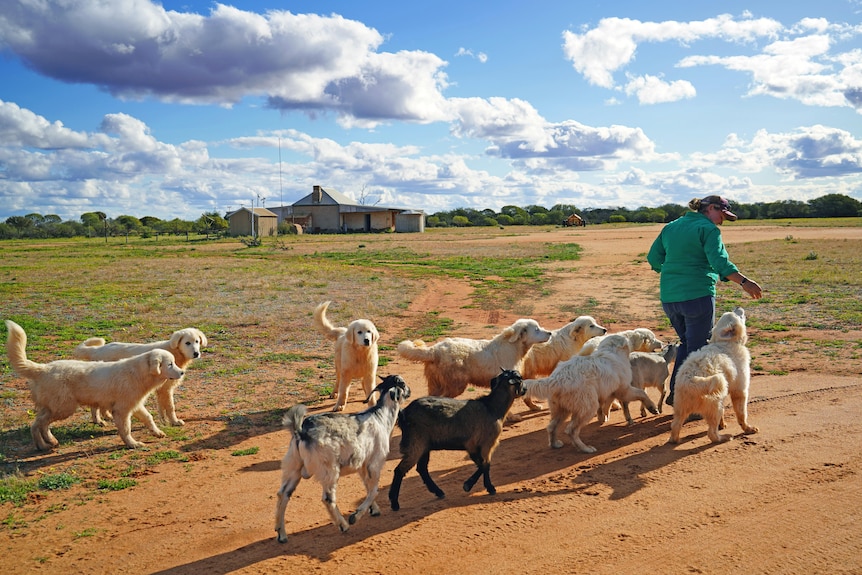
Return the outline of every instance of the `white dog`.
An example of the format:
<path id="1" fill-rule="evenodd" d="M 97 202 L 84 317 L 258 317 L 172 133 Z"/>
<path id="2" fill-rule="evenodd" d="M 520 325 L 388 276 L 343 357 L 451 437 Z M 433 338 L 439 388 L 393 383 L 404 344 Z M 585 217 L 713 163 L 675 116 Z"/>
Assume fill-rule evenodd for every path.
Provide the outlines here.
<path id="1" fill-rule="evenodd" d="M 556 437 L 557 427 L 571 416 L 566 432 L 575 446 L 583 452 L 592 453 L 596 451 L 595 447 L 587 445 L 580 439 L 580 431 L 595 415 L 599 416 L 600 423 L 604 423 L 603 416 L 614 399 L 625 402 L 641 400 L 652 413 L 657 413 L 656 406 L 644 391 L 630 385 L 632 373 L 629 360 L 630 344 L 627 338 L 617 333 L 604 338 L 590 356 L 575 356 L 559 364 L 552 374 L 546 378 L 525 381 L 528 395 L 538 399 L 549 399 L 551 420 L 548 426 L 549 445 L 553 448 L 560 448 L 564 443 Z"/>
<path id="2" fill-rule="evenodd" d="M 553 372 L 559 362 L 567 360 L 579 352 L 587 340 L 596 336 L 604 335 L 608 329 L 597 324 L 596 320 L 590 316 L 580 316 L 569 323 L 551 332 L 551 338 L 546 342 L 533 345 L 529 350 L 523 361 L 523 365 L 521 371 L 523 379 L 533 379 L 546 376 Z M 533 412 L 543 408 L 525 396 L 524 402 Z"/>
<path id="3" fill-rule="evenodd" d="M 633 352 L 651 352 L 659 350 L 663 348 L 665 344 L 650 330 L 646 328 L 636 328 L 636 329 L 617 332 L 617 334 L 625 336 L 629 341 Z M 582 356 L 590 355 L 597 347 L 602 340 L 607 335 L 593 337 L 584 343 L 578 354 Z"/>
<path id="4" fill-rule="evenodd" d="M 132 343 L 114 342 L 106 344 L 104 339 L 96 337 L 87 339 L 76 347 L 73 353 L 75 358 L 91 361 L 115 361 L 139 355 L 155 349 L 170 351 L 178 368 L 185 369 L 195 359 L 201 357 L 201 349 L 209 344 L 203 332 L 195 328 L 186 328 L 174 332 L 169 339 L 148 343 Z M 174 389 L 182 383 L 181 379 L 165 379 L 163 383 L 156 391 L 159 418 L 173 426 L 182 426 L 185 422 L 177 418 L 175 406 Z M 93 424 L 105 425 L 100 415 L 110 415 L 93 408 L 92 413 Z"/>
<path id="5" fill-rule="evenodd" d="M 131 434 L 131 418 L 133 414 L 144 422 L 153 434 L 160 438 L 165 436 L 143 405 L 147 396 L 167 379 L 180 379 L 185 373 L 175 365 L 174 357 L 167 351 L 158 349 L 126 359 L 110 362 L 92 362 L 77 360 L 62 360 L 41 364 L 28 360 L 25 353 L 27 339 L 26 332 L 17 324 L 7 319 L 6 324 L 8 330 L 7 351 L 10 363 L 19 376 L 26 378 L 35 404 L 36 416 L 31 426 L 31 434 L 38 450 L 49 450 L 59 443 L 50 430 L 50 423 L 72 416 L 80 404 L 112 412 L 119 436 L 129 448 L 143 447 L 143 443 L 136 441 Z"/>
<path id="6" fill-rule="evenodd" d="M 331 397 L 337 397 L 333 411 L 342 411 L 348 400 L 352 379 L 360 379 L 366 396 L 370 396 L 375 385 L 378 362 L 378 347 L 379 333 L 373 322 L 366 319 L 358 319 L 349 323 L 347 327 L 336 327 L 327 319 L 326 313 L 330 300 L 318 305 L 314 311 L 313 318 L 315 328 L 328 339 L 335 342 L 335 360 L 336 386 Z M 375 405 L 375 400 L 372 396 L 368 401 L 371 406 Z"/>
<path id="7" fill-rule="evenodd" d="M 428 386 L 429 395 L 449 397 L 455 397 L 463 393 L 469 384 L 489 388 L 491 380 L 498 376 L 501 370 L 517 370 L 531 346 L 546 342 L 551 338 L 551 332 L 543 329 L 534 319 L 520 319 L 490 340 L 463 338 L 447 338 L 430 346 L 419 340 L 415 341 L 405 340 L 398 344 L 397 349 L 399 354 L 409 360 L 425 364 L 424 371 Z"/>
<path id="8" fill-rule="evenodd" d="M 688 356 L 677 372 L 674 393 L 674 415 L 671 427 L 670 443 L 678 443 L 681 429 L 688 416 L 693 413 L 701 413 L 708 425 L 708 437 L 715 444 L 733 439 L 731 434 L 719 434 L 717 430 L 725 428 L 723 416 L 725 398 L 729 395 L 739 424 L 745 434 L 757 433 L 759 428 L 748 425 L 747 406 L 750 377 L 750 354 L 746 346 L 747 337 L 744 309 L 738 306 L 734 311 L 723 313 L 714 327 L 708 344 Z"/>

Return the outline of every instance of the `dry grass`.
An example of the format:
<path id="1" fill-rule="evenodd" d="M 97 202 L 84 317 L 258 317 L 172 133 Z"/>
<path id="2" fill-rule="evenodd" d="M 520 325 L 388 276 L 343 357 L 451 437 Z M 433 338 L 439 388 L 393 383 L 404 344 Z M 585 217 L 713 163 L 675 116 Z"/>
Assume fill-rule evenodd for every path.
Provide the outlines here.
<path id="1" fill-rule="evenodd" d="M 299 401 L 312 403 L 331 389 L 334 373 L 330 343 L 310 329 L 312 308 L 321 301 L 333 300 L 329 316 L 339 326 L 359 316 L 373 319 L 382 335 L 381 364 L 394 357 L 393 343 L 405 337 L 435 338 L 446 334 L 452 321 L 432 315 L 416 318 L 404 313 L 430 276 L 470 282 L 476 298 L 464 305 L 518 312 L 535 293 L 546 289 L 544 271 L 568 267 L 578 252 L 576 245 L 518 241 L 519 229 L 433 229 L 424 234 L 295 236 L 250 248 L 237 241 L 117 240 L 107 245 L 102 241 L 3 242 L 0 253 L 0 298 L 3 318 L 16 320 L 29 334 L 28 354 L 38 362 L 68 357 L 75 345 L 87 337 L 100 334 L 109 340 L 148 341 L 165 338 L 174 330 L 192 325 L 206 331 L 211 343 L 202 360 L 195 362 L 177 394 L 180 416 L 191 424 L 181 428 L 163 427 L 169 436 L 161 441 L 142 433 L 150 452 L 124 450 L 112 426 L 104 430 L 91 425 L 86 411 L 53 427 L 62 445 L 50 459 L 50 470 L 87 478 L 79 492 L 100 488 L 98 481 L 132 480 L 165 460 L 148 455 L 178 449 L 184 457 L 171 464 L 193 465 L 211 450 L 222 450 L 278 425 L 283 409 Z M 734 261 L 771 288 L 767 300 L 750 303 L 762 370 L 781 371 L 779 360 L 772 364 L 769 353 L 785 344 L 782 329 L 820 327 L 858 330 L 862 324 L 862 245 L 858 242 L 807 242 L 788 237 L 781 241 L 734 246 Z M 0 376 L 0 475 L 30 472 L 47 464 L 35 460 L 28 429 L 33 407 L 24 381 L 12 375 L 4 356 Z M 844 341 L 829 350 L 842 359 L 859 358 L 860 342 Z M 741 296 L 736 289 L 720 295 L 729 304 Z M 591 309 L 572 309 L 573 313 L 591 313 Z M 802 349 L 809 343 L 794 341 Z"/>

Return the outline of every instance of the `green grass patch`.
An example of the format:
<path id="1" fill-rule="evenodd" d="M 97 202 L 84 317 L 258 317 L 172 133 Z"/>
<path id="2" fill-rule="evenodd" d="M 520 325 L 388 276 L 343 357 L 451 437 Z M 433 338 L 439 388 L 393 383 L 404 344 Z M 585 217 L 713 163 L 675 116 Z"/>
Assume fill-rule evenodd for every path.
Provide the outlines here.
<path id="1" fill-rule="evenodd" d="M 232 456 L 245 456 L 257 454 L 259 451 L 259 447 L 250 447 L 248 448 L 236 450 L 231 453 Z"/>
<path id="2" fill-rule="evenodd" d="M 159 451 L 146 456 L 145 461 L 148 465 L 153 465 L 169 461 L 188 461 L 188 457 L 175 450 L 168 450 L 164 451 Z"/>

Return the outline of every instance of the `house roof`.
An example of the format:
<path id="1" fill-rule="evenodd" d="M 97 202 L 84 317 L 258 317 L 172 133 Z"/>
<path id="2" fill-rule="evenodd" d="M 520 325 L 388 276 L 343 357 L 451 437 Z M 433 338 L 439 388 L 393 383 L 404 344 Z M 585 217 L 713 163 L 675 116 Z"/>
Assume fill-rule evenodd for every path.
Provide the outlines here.
<path id="1" fill-rule="evenodd" d="M 298 206 L 323 205 L 359 206 L 360 204 L 335 189 L 325 189 L 320 187 L 321 197 L 321 202 L 313 202 L 314 191 L 291 205 Z"/>
<path id="2" fill-rule="evenodd" d="M 264 216 L 279 217 L 275 213 L 265 208 L 257 207 L 253 209 L 253 213 L 258 216 Z M 247 212 L 251 212 L 252 210 L 248 208 L 243 207 L 227 214 L 226 213 L 226 218 L 230 218 L 235 214 L 243 211 Z"/>

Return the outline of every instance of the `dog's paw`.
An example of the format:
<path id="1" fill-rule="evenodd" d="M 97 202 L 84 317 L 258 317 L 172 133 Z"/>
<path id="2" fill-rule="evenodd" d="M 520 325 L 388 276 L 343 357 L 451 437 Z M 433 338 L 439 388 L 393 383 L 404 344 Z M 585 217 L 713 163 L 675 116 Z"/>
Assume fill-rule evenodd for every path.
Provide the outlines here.
<path id="1" fill-rule="evenodd" d="M 759 428 L 755 426 L 749 426 L 745 428 L 744 429 L 744 434 L 748 435 L 749 434 L 754 434 L 759 432 Z"/>

